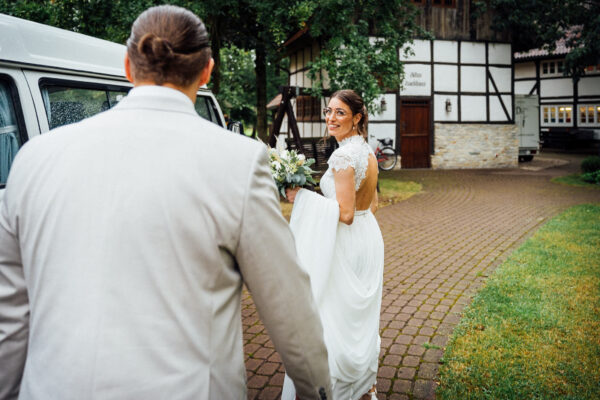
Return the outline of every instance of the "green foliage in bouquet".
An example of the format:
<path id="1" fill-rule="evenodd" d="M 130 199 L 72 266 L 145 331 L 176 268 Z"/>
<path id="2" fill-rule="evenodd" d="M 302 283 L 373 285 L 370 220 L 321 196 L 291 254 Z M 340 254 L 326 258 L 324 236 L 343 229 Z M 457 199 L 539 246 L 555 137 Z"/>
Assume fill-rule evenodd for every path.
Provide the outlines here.
<path id="1" fill-rule="evenodd" d="M 315 185 L 316 183 L 312 176 L 316 172 L 310 168 L 316 161 L 312 158 L 306 159 L 304 155 L 299 153 L 294 150 L 285 150 L 279 151 L 276 149 L 269 149 L 270 163 L 271 173 L 274 179 L 280 194 L 285 198 L 285 189 L 288 187 L 301 187 L 305 186 L 309 183 Z"/>

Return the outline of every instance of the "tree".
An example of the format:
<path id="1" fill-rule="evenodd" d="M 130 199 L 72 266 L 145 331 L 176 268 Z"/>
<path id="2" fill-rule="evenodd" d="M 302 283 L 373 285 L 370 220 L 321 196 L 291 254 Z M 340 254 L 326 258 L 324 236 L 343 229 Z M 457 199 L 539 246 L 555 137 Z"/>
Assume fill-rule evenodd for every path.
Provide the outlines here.
<path id="1" fill-rule="evenodd" d="M 267 114 L 266 109 L 269 84 L 276 77 L 274 65 L 280 62 L 276 55 L 279 47 L 288 33 L 297 29 L 295 20 L 287 18 L 293 10 L 294 3 L 271 0 L 208 0 L 200 3 L 198 13 L 203 18 L 210 30 L 211 35 L 213 55 L 217 64 L 224 59 L 220 55 L 221 48 L 231 46 L 252 52 L 254 62 L 256 119 L 255 127 L 262 140 L 267 138 Z M 221 65 L 216 65 L 212 85 L 213 91 L 218 95 L 222 89 Z"/>
<path id="2" fill-rule="evenodd" d="M 403 77 L 403 65 L 399 58 L 399 51 L 416 36 L 428 37 L 427 33 L 415 22 L 416 9 L 409 0 L 354 0 L 350 1 L 325 0 L 323 1 L 304 1 L 304 12 L 311 16 L 307 19 L 311 36 L 321 41 L 321 52 L 315 61 L 311 63 L 309 75 L 313 80 L 313 92 L 318 95 L 322 95 L 324 86 L 328 86 L 332 90 L 351 88 L 361 94 L 371 112 L 378 111 L 378 104 L 374 101 L 388 89 L 399 90 Z"/>
<path id="3" fill-rule="evenodd" d="M 267 133 L 266 101 L 278 83 L 277 66 L 282 63 L 281 48 L 284 40 L 308 23 L 312 37 L 319 38 L 323 44 L 320 56 L 313 64 L 311 71 L 316 80 L 315 93 L 320 95 L 324 77 L 320 71 L 328 72 L 331 88 L 353 88 L 362 94 L 371 110 L 376 109 L 374 99 L 387 88 L 399 88 L 402 77 L 402 65 L 398 57 L 398 49 L 415 36 L 424 34 L 414 22 L 415 9 L 409 0 L 297 0 L 293 2 L 274 0 L 205 0 L 201 2 L 189 0 L 172 0 L 171 4 L 185 7 L 198 14 L 205 22 L 211 36 L 213 55 L 217 64 L 212 79 L 213 91 L 231 106 L 228 110 L 243 119 L 250 118 L 246 93 L 221 84 L 226 81 L 228 86 L 240 84 L 240 80 L 222 68 L 221 61 L 248 78 L 248 53 L 253 57 L 255 86 L 241 85 L 255 94 L 256 128 L 260 137 L 266 139 Z M 162 3 L 157 0 L 0 0 L 0 12 L 118 42 L 124 43 L 135 18 L 148 7 Z M 382 38 L 373 43 L 369 42 L 369 34 Z M 229 49 L 221 56 L 223 47 Z M 239 53 L 235 48 L 245 51 Z"/>
<path id="4" fill-rule="evenodd" d="M 148 0 L 144 1 L 139 0 L 130 2 L 119 0 L 112 1 L 94 0 L 12 0 L 0 0 L 0 12 L 41 23 L 120 43 L 124 43 L 128 36 L 131 25 L 139 13 L 154 3 Z"/>
<path id="5" fill-rule="evenodd" d="M 550 52 L 555 49 L 556 42 L 562 39 L 566 40 L 566 45 L 572 49 L 566 57 L 566 66 L 565 73 L 576 78 L 584 74 L 585 66 L 600 64 L 600 2 L 596 0 L 550 0 L 546 1 L 530 0 L 489 0 L 476 2 L 476 6 L 479 11 L 484 11 L 490 6 L 495 12 L 492 28 L 498 31 L 510 31 L 513 38 L 513 50 L 518 51 L 523 51 L 535 48 L 543 48 Z"/>
<path id="6" fill-rule="evenodd" d="M 248 107 L 247 97 L 250 93 L 255 95 L 254 102 L 258 104 L 258 129 L 266 138 L 266 106 L 269 82 L 277 81 L 272 56 L 283 33 L 274 23 L 273 16 L 282 16 L 290 6 L 271 0 L 256 1 L 220 0 L 206 0 L 201 2 L 186 0 L 173 0 L 169 3 L 184 7 L 199 15 L 204 21 L 209 31 L 215 64 L 211 86 L 217 97 L 221 91 L 221 62 L 224 58 L 232 71 L 225 71 L 227 84 L 239 84 L 241 80 L 229 72 L 244 73 L 244 84 L 235 88 L 226 88 L 223 96 L 232 108 L 225 108 L 231 113 L 247 122 L 254 119 L 252 115 L 257 110 Z M 0 12 L 123 44 L 129 36 L 132 23 L 139 14 L 149 7 L 164 3 L 157 0 L 116 0 L 110 1 L 96 0 L 0 0 Z M 246 73 L 249 51 L 253 51 L 254 76 L 250 80 Z M 233 46 L 247 51 L 246 53 L 233 50 L 222 56 L 221 49 L 225 46 Z M 239 95 L 239 99 L 234 99 L 234 95 Z M 259 84 L 249 84 L 254 81 Z"/>

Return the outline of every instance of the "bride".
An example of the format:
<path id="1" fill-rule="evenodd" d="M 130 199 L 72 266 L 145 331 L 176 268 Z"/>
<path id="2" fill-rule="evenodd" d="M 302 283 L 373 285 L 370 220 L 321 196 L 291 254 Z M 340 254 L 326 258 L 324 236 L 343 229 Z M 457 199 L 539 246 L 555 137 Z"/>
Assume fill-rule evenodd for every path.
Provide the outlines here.
<path id="1" fill-rule="evenodd" d="M 332 381 L 334 399 L 359 399 L 364 395 L 376 400 L 375 388 L 380 344 L 379 329 L 383 274 L 383 241 L 378 224 L 373 214 L 376 210 L 378 199 L 376 190 L 378 170 L 376 159 L 370 147 L 364 139 L 368 117 L 363 101 L 360 96 L 350 89 L 334 92 L 324 112 L 328 133 L 336 139 L 340 147 L 334 151 L 328 161 L 329 167 L 319 183 L 324 197 L 304 189 L 287 189 L 286 193 L 288 200 L 294 203 L 290 224 L 296 240 L 297 251 L 303 266 L 310 275 L 313 292 L 322 321 Z M 296 398 L 293 383 L 286 376 L 282 396 L 283 400 Z"/>

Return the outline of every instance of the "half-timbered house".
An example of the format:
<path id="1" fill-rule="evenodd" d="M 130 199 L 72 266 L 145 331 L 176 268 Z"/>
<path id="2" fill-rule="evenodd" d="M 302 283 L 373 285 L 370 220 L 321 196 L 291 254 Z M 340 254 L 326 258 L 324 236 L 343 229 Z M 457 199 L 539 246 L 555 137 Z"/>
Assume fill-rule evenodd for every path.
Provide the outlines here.
<path id="1" fill-rule="evenodd" d="M 514 102 L 512 48 L 507 36 L 495 33 L 490 27 L 491 16 L 489 12 L 476 19 L 472 18 L 473 0 L 413 0 L 416 6 L 422 7 L 419 24 L 435 35 L 435 40 L 416 38 L 410 45 L 413 54 L 405 57 L 403 51 L 399 51 L 405 70 L 404 82 L 400 90 L 391 91 L 380 97 L 381 113 L 370 116 L 369 133 L 371 144 L 376 147 L 376 138 L 391 138 L 399 154 L 401 168 L 487 168 L 516 166 L 518 161 L 518 142 L 514 120 Z M 289 86 L 311 87 L 307 64 L 319 54 L 318 40 L 310 37 L 307 32 L 299 32 L 286 43 L 290 64 Z M 328 100 L 299 96 L 294 105 L 300 134 L 304 138 L 322 138 L 325 134 L 325 124 L 320 111 Z"/>
<path id="2" fill-rule="evenodd" d="M 570 51 L 563 40 L 556 42 L 556 47 L 552 52 L 542 49 L 534 49 L 524 52 L 514 54 L 515 88 L 515 94 L 537 95 L 539 100 L 540 137 L 544 148 L 565 148 L 573 146 L 600 147 L 600 65 L 593 65 L 586 67 L 584 75 L 576 79 L 571 76 L 565 74 L 565 57 Z"/>

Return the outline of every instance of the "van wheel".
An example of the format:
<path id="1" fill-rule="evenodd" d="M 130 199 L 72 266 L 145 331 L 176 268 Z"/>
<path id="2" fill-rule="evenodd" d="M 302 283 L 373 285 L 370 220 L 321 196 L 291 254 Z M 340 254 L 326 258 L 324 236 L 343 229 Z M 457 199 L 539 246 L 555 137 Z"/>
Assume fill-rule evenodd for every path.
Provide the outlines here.
<path id="1" fill-rule="evenodd" d="M 525 155 L 523 156 L 519 156 L 519 162 L 531 162 L 533 160 L 534 156 L 532 155 Z"/>

